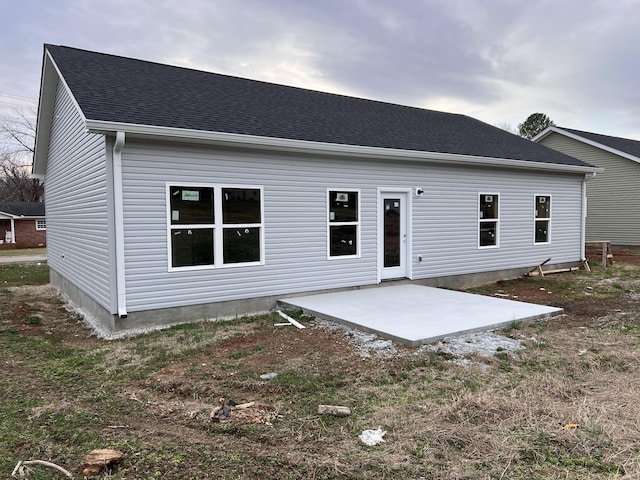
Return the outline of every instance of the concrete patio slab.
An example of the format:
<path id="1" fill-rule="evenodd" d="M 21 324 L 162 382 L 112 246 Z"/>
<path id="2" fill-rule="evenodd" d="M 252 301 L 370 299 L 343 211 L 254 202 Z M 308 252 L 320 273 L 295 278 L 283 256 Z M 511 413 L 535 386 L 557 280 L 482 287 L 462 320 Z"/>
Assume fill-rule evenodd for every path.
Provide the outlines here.
<path id="1" fill-rule="evenodd" d="M 398 285 L 288 298 L 278 300 L 284 308 L 297 308 L 319 317 L 328 319 L 412 346 L 438 341 L 446 336 L 505 327 L 513 323 L 549 318 L 561 314 L 563 310 L 558 308 L 437 288 L 415 285 Z"/>

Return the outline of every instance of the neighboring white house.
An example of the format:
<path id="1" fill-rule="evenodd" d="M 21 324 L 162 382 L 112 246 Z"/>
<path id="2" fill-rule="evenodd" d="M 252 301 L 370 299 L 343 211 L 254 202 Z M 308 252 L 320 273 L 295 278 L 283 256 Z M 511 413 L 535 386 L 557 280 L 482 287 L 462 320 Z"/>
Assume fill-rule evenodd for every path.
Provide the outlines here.
<path id="1" fill-rule="evenodd" d="M 585 182 L 597 168 L 469 117 L 267 83 L 58 46 L 45 45 L 34 167 L 35 173 L 46 177 L 48 256 L 52 282 L 101 327 L 112 332 L 198 319 L 226 317 L 267 310 L 281 297 L 298 293 L 370 286 L 400 278 L 433 285 L 466 284 L 517 276 L 551 256 L 554 266 L 575 263 L 583 260 Z"/>
<path id="2" fill-rule="evenodd" d="M 586 228 L 586 237 L 588 241 L 610 241 L 615 245 L 640 246 L 640 141 L 559 127 L 550 127 L 535 137 L 534 141 L 604 169 L 587 185 L 588 209 Z"/>

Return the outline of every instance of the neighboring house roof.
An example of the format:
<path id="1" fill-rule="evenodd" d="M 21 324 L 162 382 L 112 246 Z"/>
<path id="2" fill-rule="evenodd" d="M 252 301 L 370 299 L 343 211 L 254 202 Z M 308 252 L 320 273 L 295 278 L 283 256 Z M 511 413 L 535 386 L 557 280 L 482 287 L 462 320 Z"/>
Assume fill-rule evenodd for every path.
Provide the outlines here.
<path id="1" fill-rule="evenodd" d="M 559 165 L 591 169 L 589 164 L 527 140 L 467 116 L 417 108 L 269 83 L 60 46 L 46 45 L 38 126 L 46 126 L 52 105 L 44 93 L 52 89 L 47 84 L 52 75 L 46 70 L 49 61 L 61 77 L 75 100 L 90 131 L 112 133 L 118 130 L 140 134 L 192 136 L 203 140 L 203 132 L 255 138 L 254 146 L 272 139 L 318 143 L 326 145 L 389 149 L 396 151 L 424 152 Z M 47 132 L 38 132 L 36 146 L 35 171 L 43 172 L 40 162 L 48 139 Z"/>
<path id="2" fill-rule="evenodd" d="M 0 213 L 13 218 L 28 217 L 45 217 L 45 202 L 8 202 L 6 203 L 0 203 Z"/>
<path id="3" fill-rule="evenodd" d="M 632 160 L 640 163 L 640 141 L 618 137 L 616 137 L 567 128 L 554 126 L 548 128 L 533 138 L 533 141 L 538 141 L 553 133 L 563 135 Z"/>

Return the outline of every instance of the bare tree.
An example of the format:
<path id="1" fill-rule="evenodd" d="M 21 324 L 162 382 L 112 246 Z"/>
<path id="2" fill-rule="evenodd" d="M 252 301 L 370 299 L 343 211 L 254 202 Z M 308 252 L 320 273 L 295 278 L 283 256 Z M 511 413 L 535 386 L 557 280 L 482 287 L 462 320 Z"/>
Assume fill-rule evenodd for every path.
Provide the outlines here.
<path id="1" fill-rule="evenodd" d="M 4 145 L 10 152 L 23 155 L 31 158 L 34 152 L 35 144 L 36 120 L 37 111 L 35 106 L 29 105 L 13 105 L 11 108 L 12 114 L 4 115 L 0 117 L 0 136 Z"/>
<path id="2" fill-rule="evenodd" d="M 36 202 L 44 200 L 44 186 L 40 179 L 31 178 L 31 165 L 34 152 L 36 120 L 36 108 L 28 105 L 13 106 L 12 110 L 13 114 L 0 116 L 0 201 L 4 202 L 15 201 L 27 201 Z"/>
<path id="3" fill-rule="evenodd" d="M 40 179 L 32 178 L 30 173 L 31 169 L 29 165 L 25 165 L 16 159 L 16 155 L 9 152 L 2 152 L 0 155 L 0 202 L 12 202 L 16 201 L 39 202 L 44 200 L 44 186 Z"/>
<path id="4" fill-rule="evenodd" d="M 494 126 L 501 129 L 513 134 L 518 135 L 518 130 L 509 123 L 507 122 L 501 122 L 494 125 Z"/>

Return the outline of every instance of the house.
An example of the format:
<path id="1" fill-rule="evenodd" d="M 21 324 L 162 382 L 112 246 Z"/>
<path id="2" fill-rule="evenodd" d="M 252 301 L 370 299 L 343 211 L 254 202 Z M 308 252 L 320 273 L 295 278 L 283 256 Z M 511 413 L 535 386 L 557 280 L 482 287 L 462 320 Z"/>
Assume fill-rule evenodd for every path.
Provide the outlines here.
<path id="1" fill-rule="evenodd" d="M 413 281 L 433 285 L 469 284 L 517 276 L 551 256 L 553 265 L 571 264 L 583 260 L 583 200 L 586 179 L 597 169 L 589 164 L 508 133 L 470 117 L 297 88 L 53 45 L 45 45 L 33 172 L 46 178 L 48 233 L 48 261 L 52 283 L 105 331 L 115 332 L 206 318 L 219 318 L 270 310 L 279 298 L 296 294 L 371 286 L 390 281 Z"/>
<path id="2" fill-rule="evenodd" d="M 604 135 L 555 126 L 547 128 L 533 139 L 536 142 L 604 169 L 587 185 L 588 211 L 586 225 L 586 241 L 611 241 L 613 245 L 632 246 L 640 246 L 640 169 L 640 141 Z"/>
<path id="3" fill-rule="evenodd" d="M 31 248 L 46 247 L 46 231 L 45 204 L 42 202 L 9 202 L 5 203 L 0 203 L 0 249 Z"/>

